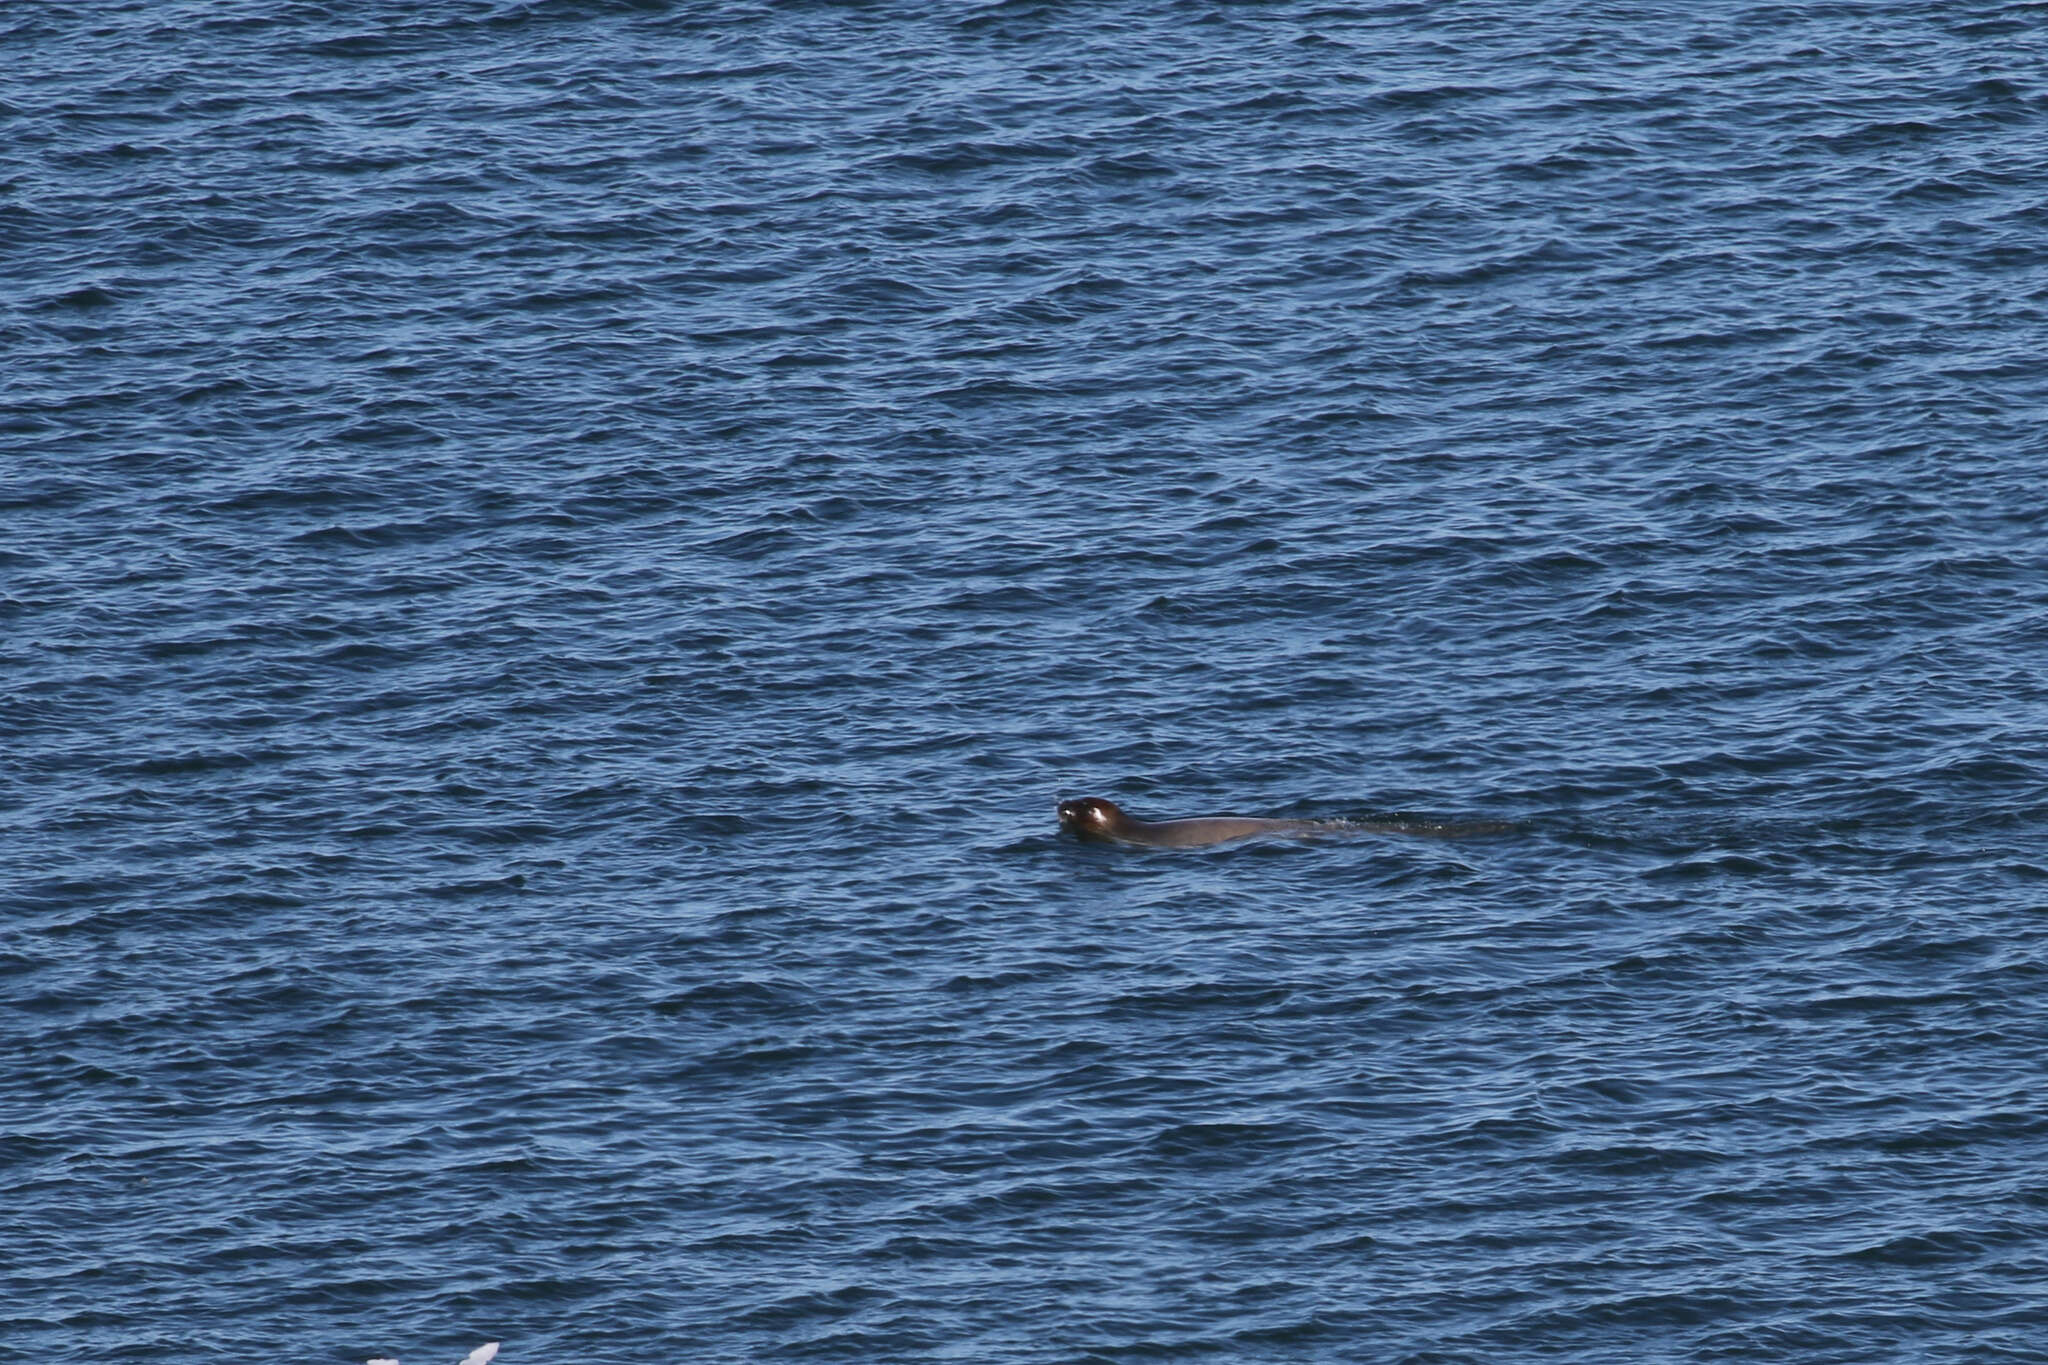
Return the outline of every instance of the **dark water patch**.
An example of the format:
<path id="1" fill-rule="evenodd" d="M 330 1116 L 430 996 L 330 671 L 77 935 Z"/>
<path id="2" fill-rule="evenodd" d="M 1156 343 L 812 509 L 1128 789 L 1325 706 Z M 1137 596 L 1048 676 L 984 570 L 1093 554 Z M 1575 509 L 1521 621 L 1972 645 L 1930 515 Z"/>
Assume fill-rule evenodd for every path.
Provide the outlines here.
<path id="1" fill-rule="evenodd" d="M 736 981 L 730 983 L 706 984 L 656 1003 L 653 1007 L 657 1014 L 708 1018 L 718 1020 L 743 1019 L 759 1016 L 775 1018 L 787 1017 L 802 1006 L 803 993 L 790 987 L 755 981 Z"/>
<path id="2" fill-rule="evenodd" d="M 36 306 L 47 311 L 81 310 L 92 310 L 110 307 L 119 302 L 118 295 L 98 285 L 84 285 L 48 297 Z"/>

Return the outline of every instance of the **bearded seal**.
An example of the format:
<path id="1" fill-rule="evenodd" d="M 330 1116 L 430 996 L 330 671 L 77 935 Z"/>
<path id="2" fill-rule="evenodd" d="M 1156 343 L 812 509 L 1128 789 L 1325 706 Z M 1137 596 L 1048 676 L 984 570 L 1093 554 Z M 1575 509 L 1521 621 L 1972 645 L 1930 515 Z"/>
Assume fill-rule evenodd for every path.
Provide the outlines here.
<path id="1" fill-rule="evenodd" d="M 1060 825 L 1080 838 L 1148 847 L 1204 847 L 1262 835 L 1298 837 L 1348 832 L 1355 828 L 1318 821 L 1228 816 L 1146 821 L 1133 818 L 1107 799 L 1090 797 L 1059 802 L 1057 809 Z"/>

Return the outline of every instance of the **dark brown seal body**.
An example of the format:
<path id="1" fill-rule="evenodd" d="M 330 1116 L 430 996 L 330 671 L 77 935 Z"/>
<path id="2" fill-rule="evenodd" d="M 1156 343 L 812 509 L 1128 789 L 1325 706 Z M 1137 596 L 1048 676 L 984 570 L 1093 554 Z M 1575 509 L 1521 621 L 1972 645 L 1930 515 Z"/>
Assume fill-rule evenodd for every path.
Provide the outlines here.
<path id="1" fill-rule="evenodd" d="M 1129 816 L 1109 800 L 1089 797 L 1061 802 L 1057 808 L 1060 825 L 1080 837 L 1148 847 L 1203 847 L 1261 835 L 1294 837 L 1342 831 L 1344 827 L 1316 821 L 1227 816 L 1145 821 Z"/>

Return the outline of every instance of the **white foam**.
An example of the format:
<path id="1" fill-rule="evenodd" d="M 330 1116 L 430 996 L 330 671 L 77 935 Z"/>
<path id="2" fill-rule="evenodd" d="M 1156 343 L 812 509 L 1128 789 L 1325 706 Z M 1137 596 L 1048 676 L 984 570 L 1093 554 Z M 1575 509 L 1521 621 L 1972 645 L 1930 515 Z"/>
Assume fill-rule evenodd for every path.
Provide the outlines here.
<path id="1" fill-rule="evenodd" d="M 501 1343 L 491 1342 L 479 1347 L 464 1358 L 460 1365 L 489 1365 L 498 1352 Z M 386 1358 L 368 1360 L 365 1365 L 399 1365 L 398 1360 Z"/>

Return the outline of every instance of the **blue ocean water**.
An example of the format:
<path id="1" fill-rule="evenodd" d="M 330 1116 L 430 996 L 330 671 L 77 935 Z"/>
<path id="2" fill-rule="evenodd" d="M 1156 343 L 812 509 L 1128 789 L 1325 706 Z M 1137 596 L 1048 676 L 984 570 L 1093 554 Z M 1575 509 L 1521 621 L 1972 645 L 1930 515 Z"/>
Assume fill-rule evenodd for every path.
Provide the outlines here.
<path id="1" fill-rule="evenodd" d="M 448 1360 L 493 1339 L 504 1361 L 2048 1360 L 2048 538 L 2048 10 L 2030 3 L 710 5 L 649 0 L 158 0 L 0 8 L 0 1361 Z M 1153 851 L 1079 844 L 1057 833 L 1054 802 L 1093 793 L 1151 817 L 1215 812 L 1504 824 L 1505 831 Z"/>

